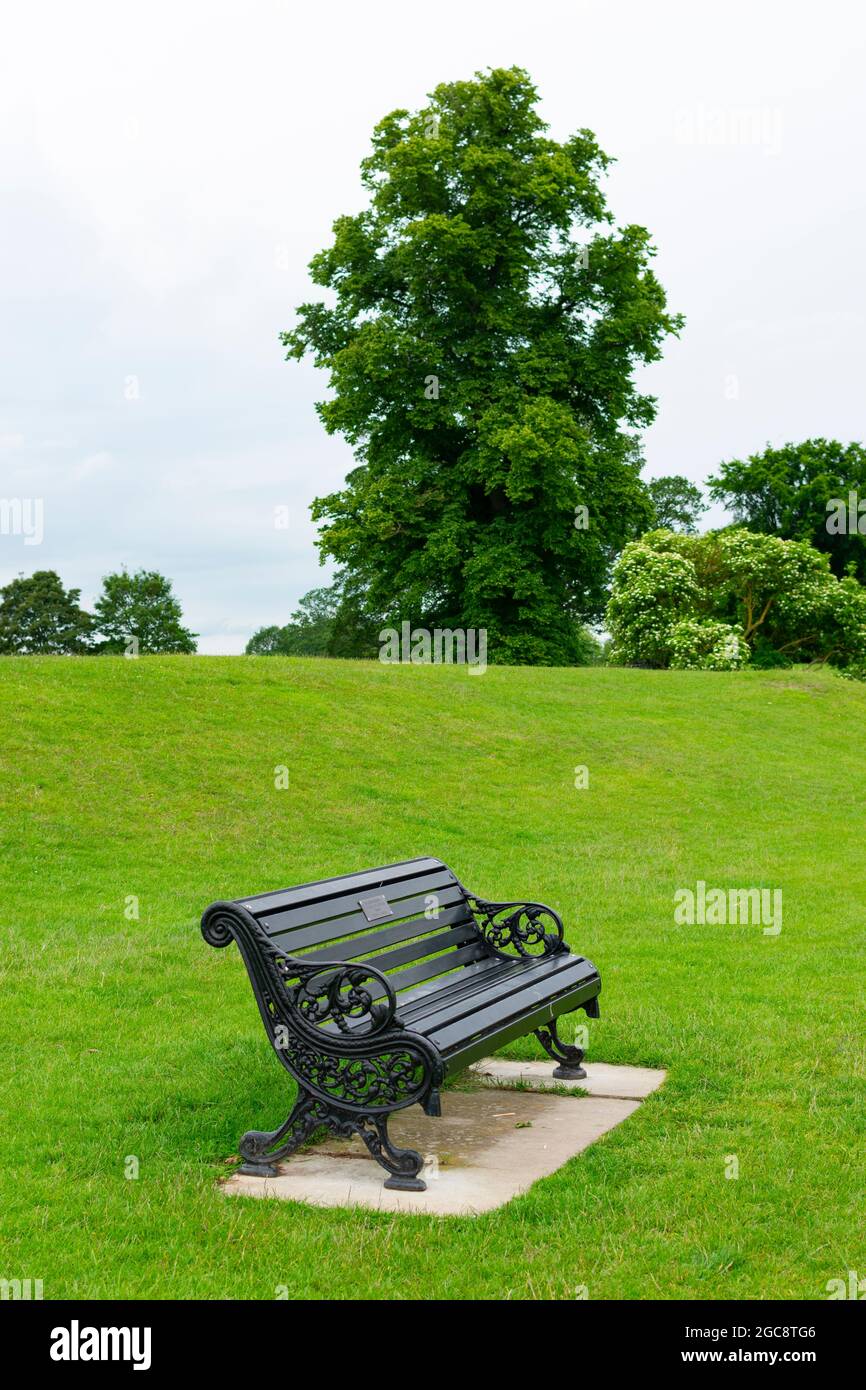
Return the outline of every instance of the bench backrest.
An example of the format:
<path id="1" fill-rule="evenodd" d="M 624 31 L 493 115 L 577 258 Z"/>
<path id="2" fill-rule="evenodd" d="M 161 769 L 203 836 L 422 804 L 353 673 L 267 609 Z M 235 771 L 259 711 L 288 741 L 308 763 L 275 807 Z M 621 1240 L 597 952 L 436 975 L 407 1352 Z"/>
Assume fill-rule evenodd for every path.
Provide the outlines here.
<path id="1" fill-rule="evenodd" d="M 468 906 L 465 890 L 448 867 L 439 860 L 425 857 L 238 900 L 255 918 L 282 952 L 325 966 L 331 961 L 363 961 L 389 974 L 391 984 L 397 992 L 435 979 L 488 954 Z"/>

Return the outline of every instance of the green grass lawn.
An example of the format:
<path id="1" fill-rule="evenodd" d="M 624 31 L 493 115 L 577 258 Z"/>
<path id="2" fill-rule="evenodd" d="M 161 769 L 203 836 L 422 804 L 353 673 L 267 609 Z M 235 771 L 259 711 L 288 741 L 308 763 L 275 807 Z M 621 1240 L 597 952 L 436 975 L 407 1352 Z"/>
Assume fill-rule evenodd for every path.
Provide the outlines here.
<path id="1" fill-rule="evenodd" d="M 591 1298 L 824 1298 L 827 1280 L 866 1270 L 866 1034 L 864 1020 L 866 866 L 863 752 L 866 688 L 822 672 L 729 674 L 591 669 L 496 669 L 472 678 L 465 669 L 273 658 L 0 659 L 0 748 L 3 1091 L 0 1277 L 43 1279 L 45 1297 L 273 1298 L 280 1284 L 294 1297 L 570 1298 L 585 1284 Z M 570 942 L 601 969 L 603 1020 L 591 1025 L 591 1059 L 669 1068 L 668 1083 L 621 1126 L 507 1208 L 475 1219 L 400 1217 L 222 1197 L 216 1185 L 245 1128 L 272 1128 L 286 1116 L 290 1088 L 267 1043 L 238 951 L 208 949 L 197 927 L 207 903 L 425 853 L 444 858 L 473 891 L 498 897 L 538 897 L 561 910 Z M 755 926 L 675 926 L 673 893 L 702 879 L 712 886 L 782 888 L 785 922 L 775 938 Z M 514 1056 L 544 1056 L 532 1037 L 507 1049 Z M 291 788 L 275 790 L 274 767 L 289 765 Z M 589 767 L 589 789 L 574 788 L 575 765 Z M 138 1180 L 124 1177 L 128 1155 L 139 1160 Z M 129 896 L 139 899 L 139 920 L 124 916 Z M 739 1160 L 738 1180 L 724 1177 L 730 1154 Z"/>

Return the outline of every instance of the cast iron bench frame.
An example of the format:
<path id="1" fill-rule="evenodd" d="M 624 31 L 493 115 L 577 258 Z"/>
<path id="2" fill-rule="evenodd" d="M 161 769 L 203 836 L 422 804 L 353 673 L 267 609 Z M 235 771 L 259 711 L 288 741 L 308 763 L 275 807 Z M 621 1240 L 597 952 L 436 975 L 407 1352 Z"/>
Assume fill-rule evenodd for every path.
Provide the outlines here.
<path id="1" fill-rule="evenodd" d="M 324 1127 L 342 1138 L 357 1134 L 389 1175 L 385 1187 L 422 1192 L 422 1155 L 391 1143 L 386 1124 L 391 1114 L 418 1102 L 428 1115 L 439 1116 L 441 1081 L 506 1043 L 532 1031 L 555 1062 L 554 1078 L 584 1078 L 583 1050 L 560 1040 L 557 1017 L 580 1008 L 597 1018 L 600 976 L 593 963 L 571 952 L 563 939 L 563 921 L 553 909 L 537 902 L 493 902 L 470 893 L 440 859 L 420 858 L 239 900 L 214 902 L 203 914 L 200 930 L 210 946 L 225 947 L 234 939 L 245 963 L 266 1031 L 280 1061 L 299 1086 L 297 1100 L 286 1121 L 272 1132 L 250 1131 L 241 1138 L 242 1173 L 275 1177 L 275 1164 Z"/>

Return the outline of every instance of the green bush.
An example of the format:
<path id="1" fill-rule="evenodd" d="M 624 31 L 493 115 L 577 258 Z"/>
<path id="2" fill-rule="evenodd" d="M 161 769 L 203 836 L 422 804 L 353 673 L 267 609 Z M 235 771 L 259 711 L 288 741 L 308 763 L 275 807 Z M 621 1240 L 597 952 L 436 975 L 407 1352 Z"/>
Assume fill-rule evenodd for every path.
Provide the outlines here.
<path id="1" fill-rule="evenodd" d="M 789 540 L 737 528 L 730 528 L 697 536 L 656 530 L 627 546 L 615 567 L 607 620 L 612 639 L 612 663 L 700 669 L 739 669 L 749 661 L 765 667 L 799 661 L 822 661 L 853 672 L 866 663 L 866 590 L 850 575 L 840 580 L 831 573 L 828 557 L 806 542 Z"/>
<path id="2" fill-rule="evenodd" d="M 750 659 L 749 649 L 743 637 L 742 630 L 733 625 L 710 619 L 687 618 L 672 625 L 669 631 L 669 640 L 671 655 L 669 665 L 676 669 L 729 670 L 741 669 Z"/>
<path id="3" fill-rule="evenodd" d="M 670 631 L 672 624 L 693 612 L 700 593 L 693 564 L 681 554 L 660 552 L 642 540 L 627 546 L 615 568 L 612 594 L 607 610 L 607 623 L 613 638 L 610 660 L 615 664 L 635 664 L 664 667 L 671 663 Z"/>

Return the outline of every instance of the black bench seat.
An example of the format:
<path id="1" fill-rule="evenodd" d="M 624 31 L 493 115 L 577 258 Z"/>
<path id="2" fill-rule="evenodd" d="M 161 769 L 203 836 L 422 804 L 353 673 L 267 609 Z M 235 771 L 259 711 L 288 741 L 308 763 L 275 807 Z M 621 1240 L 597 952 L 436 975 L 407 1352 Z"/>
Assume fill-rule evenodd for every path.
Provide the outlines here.
<path id="1" fill-rule="evenodd" d="M 579 1008 L 597 1018 L 600 975 L 592 963 L 568 949 L 558 913 L 540 903 L 492 902 L 470 894 L 443 862 L 427 857 L 228 902 L 213 903 L 202 917 L 202 933 L 210 945 L 221 947 L 235 939 L 245 962 L 266 1030 L 281 1062 L 299 1085 L 298 1099 L 286 1122 L 273 1132 L 250 1131 L 241 1138 L 242 1172 L 274 1176 L 274 1164 L 323 1126 L 345 1137 L 357 1133 L 390 1175 L 385 1186 L 423 1191 L 420 1154 L 394 1147 L 387 1134 L 387 1115 L 414 1103 L 438 1116 L 441 1080 L 516 1038 L 533 1031 L 557 1065 L 554 1077 L 583 1078 L 583 1051 L 560 1041 L 557 1017 Z"/>

